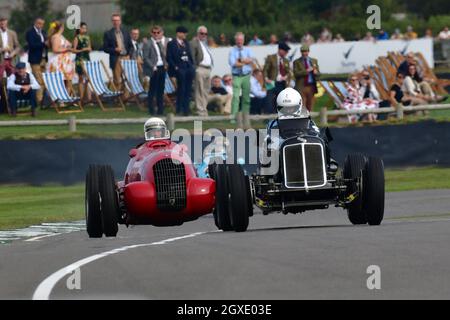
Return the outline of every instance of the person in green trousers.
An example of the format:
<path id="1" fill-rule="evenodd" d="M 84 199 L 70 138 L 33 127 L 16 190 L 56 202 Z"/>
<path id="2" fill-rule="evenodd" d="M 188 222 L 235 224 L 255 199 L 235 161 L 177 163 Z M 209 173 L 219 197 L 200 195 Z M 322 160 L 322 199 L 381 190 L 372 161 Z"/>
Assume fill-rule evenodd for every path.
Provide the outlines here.
<path id="1" fill-rule="evenodd" d="M 235 36 L 235 45 L 231 50 L 229 57 L 229 63 L 232 69 L 233 81 L 233 91 L 232 114 L 235 119 L 239 111 L 240 103 L 242 98 L 242 110 L 244 121 L 244 126 L 248 128 L 250 127 L 249 115 L 250 111 L 250 81 L 254 56 L 251 50 L 244 46 L 245 40 L 245 36 L 242 32 L 238 32 Z M 232 123 L 236 123 L 234 119 Z"/>

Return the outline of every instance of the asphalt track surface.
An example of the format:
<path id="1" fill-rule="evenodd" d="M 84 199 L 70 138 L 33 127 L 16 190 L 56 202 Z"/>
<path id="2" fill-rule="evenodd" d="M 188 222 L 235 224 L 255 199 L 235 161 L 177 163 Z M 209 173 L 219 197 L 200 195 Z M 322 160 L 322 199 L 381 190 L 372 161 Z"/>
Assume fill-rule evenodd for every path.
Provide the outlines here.
<path id="1" fill-rule="evenodd" d="M 350 225 L 343 210 L 334 208 L 295 216 L 274 215 L 265 217 L 258 214 L 252 218 L 249 232 L 240 234 L 216 232 L 212 217 L 206 217 L 177 228 L 136 227 L 128 229 L 121 228 L 118 239 L 89 240 L 84 231 L 44 238 L 34 242 L 16 241 L 0 247 L 0 299 L 202 299 L 408 299 L 450 299 L 450 189 L 387 194 L 386 222 L 380 227 L 355 227 Z M 377 265 L 381 270 L 381 290 L 368 290 L 367 285 L 367 267 Z M 73 269 L 79 267 L 81 290 L 69 290 L 66 285 Z"/>

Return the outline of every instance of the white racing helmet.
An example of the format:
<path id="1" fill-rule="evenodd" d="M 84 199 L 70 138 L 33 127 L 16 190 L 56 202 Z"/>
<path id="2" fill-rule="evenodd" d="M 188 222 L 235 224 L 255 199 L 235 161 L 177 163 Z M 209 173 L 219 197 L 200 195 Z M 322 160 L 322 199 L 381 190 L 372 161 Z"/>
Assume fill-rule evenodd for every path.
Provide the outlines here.
<path id="1" fill-rule="evenodd" d="M 303 101 L 300 93 L 296 90 L 292 88 L 288 88 L 279 93 L 277 100 L 277 109 L 279 118 L 286 117 L 299 117 L 304 116 L 303 107 Z"/>
<path id="2" fill-rule="evenodd" d="M 144 126 L 145 137 L 146 141 L 165 140 L 171 139 L 170 138 L 170 132 L 167 128 L 166 124 L 162 119 L 158 118 L 152 118 L 148 120 L 147 121 Z"/>

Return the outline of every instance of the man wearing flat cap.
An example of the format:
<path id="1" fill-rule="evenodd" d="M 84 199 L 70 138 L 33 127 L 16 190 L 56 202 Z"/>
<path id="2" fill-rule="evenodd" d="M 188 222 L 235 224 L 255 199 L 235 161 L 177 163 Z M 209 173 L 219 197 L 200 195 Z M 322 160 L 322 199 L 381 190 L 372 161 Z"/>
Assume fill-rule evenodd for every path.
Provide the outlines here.
<path id="1" fill-rule="evenodd" d="M 285 42 L 280 42 L 278 45 L 278 54 L 269 55 L 266 59 L 263 72 L 268 89 L 268 96 L 271 101 L 277 97 L 279 93 L 288 87 L 291 81 L 293 75 L 287 55 L 291 48 Z"/>
<path id="2" fill-rule="evenodd" d="M 190 114 L 190 106 L 192 87 L 195 74 L 195 69 L 189 42 L 186 40 L 188 31 L 185 27 L 181 26 L 176 29 L 176 38 L 169 42 L 167 48 L 167 62 L 169 67 L 168 72 L 170 77 L 175 77 L 177 80 L 177 90 L 176 113 L 186 116 Z"/>
<path id="3" fill-rule="evenodd" d="M 301 49 L 302 56 L 294 62 L 294 74 L 296 82 L 295 89 L 301 93 L 303 100 L 304 104 L 311 113 L 314 106 L 315 96 L 318 91 L 317 82 L 320 76 L 320 72 L 318 62 L 317 60 L 312 58 L 309 56 L 310 50 L 309 46 L 303 45 Z"/>
<path id="4" fill-rule="evenodd" d="M 26 63 L 21 62 L 16 65 L 16 72 L 8 78 L 7 87 L 8 91 L 9 103 L 12 115 L 14 118 L 17 114 L 18 101 L 25 100 L 30 102 L 32 110 L 32 116 L 35 117 L 36 115 L 37 100 L 36 99 L 36 91 L 41 88 L 39 84 L 33 74 L 28 73 L 26 70 Z"/>

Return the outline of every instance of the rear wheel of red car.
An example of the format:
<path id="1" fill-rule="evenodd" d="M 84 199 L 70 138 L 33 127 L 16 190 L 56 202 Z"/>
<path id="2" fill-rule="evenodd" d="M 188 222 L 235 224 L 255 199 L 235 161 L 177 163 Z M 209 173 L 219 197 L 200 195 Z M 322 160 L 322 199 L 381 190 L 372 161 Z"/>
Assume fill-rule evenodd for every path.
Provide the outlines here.
<path id="1" fill-rule="evenodd" d="M 359 185 L 356 181 L 347 183 L 347 195 L 349 196 L 354 194 L 359 193 L 357 197 L 348 207 L 348 215 L 350 222 L 354 225 L 362 225 L 367 224 L 367 217 L 363 209 L 363 194 L 360 193 L 361 189 Z M 362 178 L 362 174 L 366 164 L 366 159 L 363 155 L 359 154 L 352 154 L 347 157 L 345 161 L 343 174 L 345 179 L 352 179 L 354 180 Z"/>
<path id="2" fill-rule="evenodd" d="M 249 225 L 250 207 L 248 201 L 250 197 L 249 194 L 250 190 L 247 187 L 246 178 L 243 170 L 240 165 L 228 165 L 228 181 L 230 193 L 229 204 L 229 211 L 231 223 L 233 230 L 237 232 L 243 232 L 247 231 Z"/>
<path id="3" fill-rule="evenodd" d="M 100 185 L 101 207 L 101 211 L 103 231 L 106 237 L 116 237 L 118 232 L 118 223 L 120 212 L 113 170 L 110 166 L 102 166 L 100 172 Z"/>
<path id="4" fill-rule="evenodd" d="M 384 165 L 382 160 L 378 158 L 369 158 L 364 171 L 363 184 L 364 195 L 363 196 L 363 209 L 367 217 L 368 224 L 372 226 L 377 226 L 381 224 L 384 218 L 385 198 L 385 186 Z"/>
<path id="5" fill-rule="evenodd" d="M 101 212 L 100 204 L 99 185 L 99 181 L 100 167 L 96 165 L 91 165 L 88 171 L 86 176 L 85 199 L 85 211 L 87 232 L 90 238 L 100 238 L 103 236 L 103 232 Z"/>
<path id="6" fill-rule="evenodd" d="M 220 230 L 227 231 L 233 231 L 229 214 L 229 191 L 227 171 L 227 167 L 223 163 L 215 166 L 214 174 L 214 178 L 216 182 L 216 199 L 215 214 L 217 221 L 217 226 Z"/>

